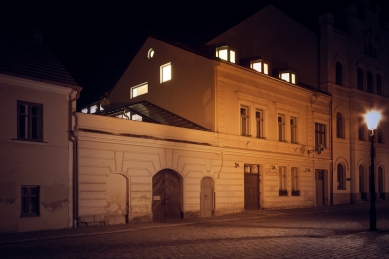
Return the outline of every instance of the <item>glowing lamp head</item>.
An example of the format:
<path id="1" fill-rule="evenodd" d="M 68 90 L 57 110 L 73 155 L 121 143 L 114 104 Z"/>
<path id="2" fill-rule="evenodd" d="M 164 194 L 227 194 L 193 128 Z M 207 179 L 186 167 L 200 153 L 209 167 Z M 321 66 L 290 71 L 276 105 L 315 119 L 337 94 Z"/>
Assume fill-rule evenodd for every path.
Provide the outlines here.
<path id="1" fill-rule="evenodd" d="M 377 111 L 370 111 L 365 115 L 365 119 L 368 129 L 374 131 L 372 130 L 376 129 L 378 124 L 381 117 L 381 114 Z"/>

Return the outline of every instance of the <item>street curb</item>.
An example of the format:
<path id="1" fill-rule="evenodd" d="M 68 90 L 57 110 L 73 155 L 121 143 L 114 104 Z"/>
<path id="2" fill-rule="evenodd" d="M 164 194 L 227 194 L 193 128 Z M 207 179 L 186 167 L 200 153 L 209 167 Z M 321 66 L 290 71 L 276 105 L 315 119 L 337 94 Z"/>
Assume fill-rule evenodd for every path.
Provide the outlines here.
<path id="1" fill-rule="evenodd" d="M 340 211 L 353 210 L 364 209 L 367 207 L 351 207 L 349 208 L 342 208 L 320 209 L 316 211 L 296 212 L 294 213 L 278 212 L 274 210 L 275 213 L 266 215 L 257 216 L 242 218 L 212 219 L 214 220 L 191 222 L 187 222 L 171 224 L 141 227 L 125 229 L 108 231 L 104 231 L 89 233 L 70 234 L 44 237 L 37 238 L 21 239 L 22 240 L 4 241 L 0 242 L 0 245 L 4 245 L 17 244 L 31 242 L 52 240 L 59 239 L 68 238 L 72 238 L 90 236 L 129 232 L 144 230 L 164 228 L 184 226 L 211 223 L 215 223 L 235 221 L 244 220 L 249 220 L 265 218 L 274 217 L 294 215 L 299 215 L 319 213 L 326 213 Z M 380 206 L 389 206 L 389 204 L 383 204 Z"/>

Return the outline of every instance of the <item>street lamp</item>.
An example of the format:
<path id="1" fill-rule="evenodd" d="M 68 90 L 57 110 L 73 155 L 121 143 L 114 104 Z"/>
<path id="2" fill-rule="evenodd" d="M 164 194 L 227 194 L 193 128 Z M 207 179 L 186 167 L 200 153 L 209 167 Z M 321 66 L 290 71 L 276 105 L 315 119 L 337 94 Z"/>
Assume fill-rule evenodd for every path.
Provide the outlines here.
<path id="1" fill-rule="evenodd" d="M 380 112 L 374 111 L 370 111 L 365 115 L 365 119 L 368 129 L 372 132 L 370 133 L 371 149 L 371 158 L 370 179 L 370 231 L 375 231 L 376 229 L 376 210 L 375 206 L 376 196 L 375 190 L 374 175 L 374 159 L 375 155 L 374 142 L 374 130 L 376 129 L 381 116 Z"/>

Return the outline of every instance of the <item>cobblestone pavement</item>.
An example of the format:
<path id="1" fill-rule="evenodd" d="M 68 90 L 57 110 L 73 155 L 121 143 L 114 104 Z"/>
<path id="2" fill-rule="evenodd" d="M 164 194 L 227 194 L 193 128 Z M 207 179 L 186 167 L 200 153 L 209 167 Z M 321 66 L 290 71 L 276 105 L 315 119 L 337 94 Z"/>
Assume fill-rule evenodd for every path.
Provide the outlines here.
<path id="1" fill-rule="evenodd" d="M 155 223 L 116 227 L 115 231 L 108 227 L 102 228 L 98 232 L 94 232 L 93 228 L 75 230 L 65 238 L 60 231 L 51 231 L 52 235 L 43 236 L 41 232 L 30 233 L 30 241 L 15 238 L 15 236 L 24 237 L 29 234 L 14 235 L 14 244 L 0 243 L 0 258 L 148 258 L 389 258 L 389 205 L 377 207 L 377 232 L 369 232 L 369 210 L 367 206 L 355 207 L 351 209 L 327 210 L 303 210 L 253 211 L 234 216 L 210 218 L 212 219 L 174 222 L 169 222 L 162 225 Z M 32 235 L 40 236 L 40 240 L 35 239 L 31 239 Z M 108 230 L 105 235 L 102 230 Z M 12 236 L 2 235 L 3 238 Z"/>

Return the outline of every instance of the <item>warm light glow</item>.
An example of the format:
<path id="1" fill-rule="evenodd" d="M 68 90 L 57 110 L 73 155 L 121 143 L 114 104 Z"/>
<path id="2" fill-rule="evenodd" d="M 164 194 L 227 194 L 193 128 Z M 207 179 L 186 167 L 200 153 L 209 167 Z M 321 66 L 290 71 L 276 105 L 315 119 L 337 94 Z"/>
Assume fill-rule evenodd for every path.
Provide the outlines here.
<path id="1" fill-rule="evenodd" d="M 96 113 L 97 109 L 97 105 L 94 105 L 90 107 L 90 113 Z"/>
<path id="2" fill-rule="evenodd" d="M 268 64 L 264 63 L 264 74 L 268 75 Z"/>
<path id="3" fill-rule="evenodd" d="M 228 59 L 228 50 L 226 49 L 221 49 L 223 50 L 218 50 L 218 56 L 219 58 L 227 61 Z"/>
<path id="4" fill-rule="evenodd" d="M 262 63 L 260 62 L 255 62 L 257 63 L 252 63 L 251 66 L 251 68 L 259 72 L 262 72 Z"/>
<path id="5" fill-rule="evenodd" d="M 366 114 L 365 115 L 365 119 L 368 129 L 373 131 L 373 130 L 377 128 L 377 126 L 381 117 L 381 114 L 377 111 L 371 111 Z"/>
<path id="6" fill-rule="evenodd" d="M 151 47 L 148 52 L 147 56 L 150 60 L 154 55 L 154 51 Z"/>
<path id="7" fill-rule="evenodd" d="M 235 63 L 235 51 L 230 50 L 230 62 Z"/>
<path id="8" fill-rule="evenodd" d="M 171 64 L 169 63 L 167 64 L 166 64 L 162 66 L 161 67 L 161 83 L 164 82 L 171 80 Z"/>
<path id="9" fill-rule="evenodd" d="M 295 74 L 291 74 L 291 83 L 295 84 L 296 83 L 295 78 Z"/>
<path id="10" fill-rule="evenodd" d="M 88 113 L 88 108 L 85 108 L 80 111 L 83 113 Z"/>
<path id="11" fill-rule="evenodd" d="M 145 83 L 144 84 L 137 86 L 131 88 L 131 98 L 137 97 L 137 96 L 145 94 L 148 92 L 148 85 L 149 84 Z"/>
<path id="12" fill-rule="evenodd" d="M 282 79 L 288 82 L 290 81 L 289 77 L 289 73 L 281 73 L 281 79 Z"/>
<path id="13" fill-rule="evenodd" d="M 291 83 L 296 84 L 296 77 L 294 73 L 286 72 L 280 74 L 280 78 L 286 81 Z"/>

